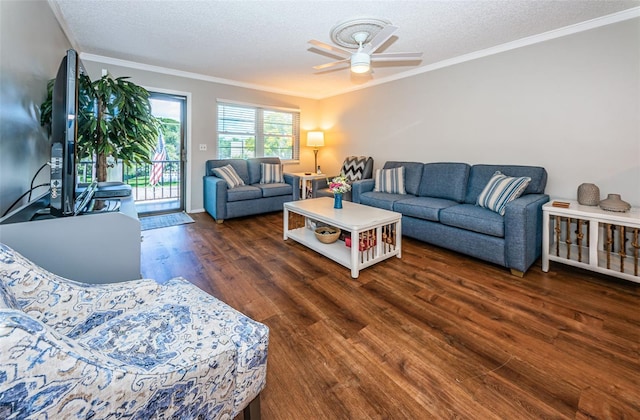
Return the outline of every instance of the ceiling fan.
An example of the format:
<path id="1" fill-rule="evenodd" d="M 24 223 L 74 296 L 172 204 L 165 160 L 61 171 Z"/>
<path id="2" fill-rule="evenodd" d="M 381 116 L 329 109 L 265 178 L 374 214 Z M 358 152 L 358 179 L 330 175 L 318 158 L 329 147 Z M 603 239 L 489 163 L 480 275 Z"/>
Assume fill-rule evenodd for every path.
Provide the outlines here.
<path id="1" fill-rule="evenodd" d="M 386 20 L 374 19 L 358 19 L 344 22 L 335 26 L 331 31 L 331 38 L 336 44 L 348 48 L 358 49 L 354 52 L 316 40 L 309 41 L 313 46 L 323 50 L 334 56 L 342 58 L 340 60 L 312 67 L 317 70 L 323 70 L 349 62 L 352 73 L 368 73 L 371 68 L 371 62 L 396 61 L 412 61 L 421 60 L 423 54 L 418 52 L 412 53 L 379 53 L 375 52 L 391 37 L 398 28 Z"/>

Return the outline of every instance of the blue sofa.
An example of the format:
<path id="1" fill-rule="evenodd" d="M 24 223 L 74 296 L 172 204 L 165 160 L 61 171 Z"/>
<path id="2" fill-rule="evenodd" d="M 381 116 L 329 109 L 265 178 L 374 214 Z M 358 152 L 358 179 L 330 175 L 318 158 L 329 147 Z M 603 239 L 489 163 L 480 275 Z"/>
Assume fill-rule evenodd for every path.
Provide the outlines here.
<path id="1" fill-rule="evenodd" d="M 541 255 L 542 227 L 542 205 L 549 201 L 549 196 L 544 193 L 547 180 L 547 172 L 543 167 L 506 165 L 469 165 L 465 163 L 427 163 L 390 161 L 385 163 L 383 170 L 404 166 L 406 194 L 394 194 L 374 191 L 375 179 L 365 180 L 355 185 L 352 191 L 352 200 L 358 203 L 390 210 L 402 213 L 402 233 L 406 236 L 449 249 L 509 268 L 514 275 L 522 276 Z M 476 205 L 477 198 L 497 170 L 511 177 L 530 177 L 531 181 L 522 195 L 506 205 L 504 216 L 491 210 Z"/>
<path id="2" fill-rule="evenodd" d="M 281 211 L 285 202 L 299 200 L 300 196 L 299 186 L 300 178 L 287 174 L 283 175 L 285 183 L 260 184 L 261 174 L 261 163 L 280 164 L 280 159 L 276 157 L 266 157 L 262 158 L 240 159 L 229 159 L 207 160 L 206 165 L 206 171 L 203 181 L 204 206 L 206 211 L 220 224 L 226 219 L 258 214 L 275 211 Z M 245 185 L 229 189 L 225 180 L 215 175 L 212 169 L 230 164 L 239 176 L 244 181 Z"/>

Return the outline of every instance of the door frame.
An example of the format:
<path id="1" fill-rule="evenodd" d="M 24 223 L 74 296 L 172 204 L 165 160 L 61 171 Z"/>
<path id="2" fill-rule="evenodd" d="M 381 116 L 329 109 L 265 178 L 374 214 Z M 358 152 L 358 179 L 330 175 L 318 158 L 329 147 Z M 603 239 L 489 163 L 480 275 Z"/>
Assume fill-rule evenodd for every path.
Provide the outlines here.
<path id="1" fill-rule="evenodd" d="M 182 113 L 184 120 L 181 125 L 183 132 L 181 159 L 181 168 L 182 172 L 181 181 L 181 199 L 183 209 L 188 213 L 192 212 L 192 194 L 191 190 L 192 182 L 191 146 L 192 142 L 191 133 L 192 96 L 191 92 L 186 92 L 168 89 L 153 87 L 145 87 L 149 92 L 153 97 L 153 95 L 184 98 Z"/>

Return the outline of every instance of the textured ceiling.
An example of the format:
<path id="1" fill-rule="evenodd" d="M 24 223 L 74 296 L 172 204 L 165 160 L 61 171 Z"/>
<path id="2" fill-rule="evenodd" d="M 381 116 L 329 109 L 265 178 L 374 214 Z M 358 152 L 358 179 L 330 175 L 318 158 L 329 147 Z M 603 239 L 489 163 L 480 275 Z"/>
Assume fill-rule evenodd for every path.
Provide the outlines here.
<path id="1" fill-rule="evenodd" d="M 73 45 L 88 59 L 97 59 L 108 63 L 123 60 L 142 65 L 193 73 L 201 77 L 226 80 L 232 83 L 313 98 L 320 98 L 416 73 L 448 60 L 626 10 L 637 15 L 640 1 L 561 0 L 404 1 L 400 0 L 374 1 L 197 1 L 193 0 L 171 1 L 115 0 L 88 1 L 72 0 L 48 0 Z M 365 17 L 385 19 L 400 29 L 377 52 L 423 52 L 423 60 L 418 63 L 375 63 L 373 75 L 353 76 L 347 68 L 318 71 L 311 69 L 315 65 L 332 61 L 336 58 L 315 51 L 308 42 L 311 38 L 331 44 L 329 32 L 334 25 L 345 20 Z"/>

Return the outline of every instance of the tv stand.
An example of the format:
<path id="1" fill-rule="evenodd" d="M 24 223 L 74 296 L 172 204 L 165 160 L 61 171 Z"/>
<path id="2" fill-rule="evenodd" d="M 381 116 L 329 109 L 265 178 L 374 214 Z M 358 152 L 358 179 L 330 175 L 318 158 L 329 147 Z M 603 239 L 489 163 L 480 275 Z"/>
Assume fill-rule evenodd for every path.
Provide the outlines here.
<path id="1" fill-rule="evenodd" d="M 76 216 L 56 217 L 47 213 L 48 205 L 48 192 L 37 199 L 8 215 L 0 220 L 0 242 L 4 243 L 42 267 L 60 276 L 85 283 L 112 283 L 140 278 L 141 234 L 140 225 L 132 196 L 120 198 L 120 211 L 88 213 Z"/>

